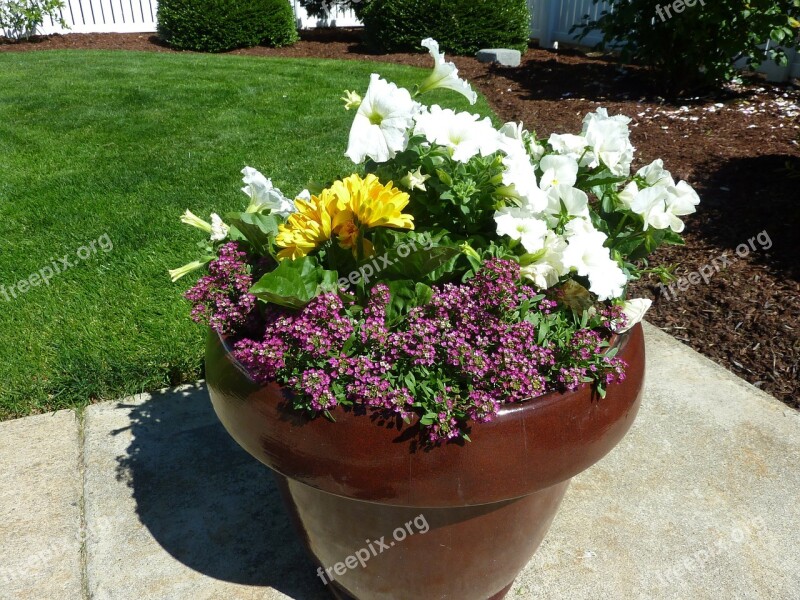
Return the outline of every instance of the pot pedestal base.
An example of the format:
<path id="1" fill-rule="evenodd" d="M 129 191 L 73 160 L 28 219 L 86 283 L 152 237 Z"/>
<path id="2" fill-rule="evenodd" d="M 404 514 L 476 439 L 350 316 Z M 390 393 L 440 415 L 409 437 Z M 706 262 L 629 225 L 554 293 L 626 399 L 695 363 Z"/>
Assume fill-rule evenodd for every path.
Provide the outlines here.
<path id="1" fill-rule="evenodd" d="M 457 598 L 461 600 L 501 600 L 507 593 L 517 575 L 531 559 L 550 526 L 569 483 L 565 481 L 521 498 L 475 506 L 440 508 L 405 507 L 353 500 L 318 490 L 276 474 L 276 478 L 285 503 L 300 533 L 301 540 L 314 563 L 319 566 L 317 574 L 338 600 L 435 600 L 441 598 Z"/>

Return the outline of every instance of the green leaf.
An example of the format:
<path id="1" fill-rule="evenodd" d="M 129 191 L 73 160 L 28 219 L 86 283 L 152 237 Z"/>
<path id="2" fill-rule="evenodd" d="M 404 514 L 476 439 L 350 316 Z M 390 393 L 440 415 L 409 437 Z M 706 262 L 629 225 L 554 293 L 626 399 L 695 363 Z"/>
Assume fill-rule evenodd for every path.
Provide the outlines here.
<path id="1" fill-rule="evenodd" d="M 453 183 L 453 179 L 451 177 L 447 172 L 442 169 L 437 169 L 436 172 L 439 179 L 444 184 L 448 187 L 452 187 Z"/>
<path id="2" fill-rule="evenodd" d="M 337 273 L 323 268 L 318 264 L 316 258 L 307 256 L 299 259 L 282 261 L 276 269 L 266 274 L 250 289 L 250 293 L 262 300 L 290 308 L 299 309 L 305 306 L 314 298 L 321 293 L 336 290 L 337 280 Z"/>
<path id="3" fill-rule="evenodd" d="M 770 33 L 770 38 L 777 43 L 781 42 L 785 39 L 786 35 L 785 31 L 781 28 L 775 28 Z"/>
<path id="4" fill-rule="evenodd" d="M 618 238 L 613 245 L 613 248 L 619 252 L 623 256 L 630 256 L 638 249 L 644 245 L 645 239 L 640 236 L 636 235 L 623 238 Z"/>
<path id="5" fill-rule="evenodd" d="M 425 284 L 406 279 L 386 282 L 389 288 L 391 299 L 387 311 L 387 321 L 391 323 L 400 319 L 412 308 L 425 304 L 430 301 L 433 292 L 431 288 Z"/>
<path id="6" fill-rule="evenodd" d="M 392 264 L 381 273 L 381 277 L 386 277 L 394 279 L 406 279 L 421 280 L 433 272 L 445 266 L 459 256 L 461 252 L 458 248 L 447 246 L 435 246 L 428 249 L 421 248 L 402 257 L 397 248 L 387 253 L 386 257 Z M 409 248 L 406 243 L 403 248 Z M 405 250 L 401 253 L 405 255 Z"/>
<path id="7" fill-rule="evenodd" d="M 265 215 L 257 213 L 231 213 L 226 216 L 226 223 L 235 228 L 252 246 L 255 251 L 260 254 L 267 254 L 272 241 L 278 235 L 278 227 L 282 220 L 281 218 L 274 215 Z"/>
<path id="8" fill-rule="evenodd" d="M 603 172 L 583 178 L 581 178 L 581 187 L 584 183 L 589 187 L 603 186 L 611 184 L 621 183 L 627 180 L 628 177 L 611 175 L 607 170 Z"/>
<path id="9" fill-rule="evenodd" d="M 663 239 L 663 243 L 673 245 L 685 245 L 685 242 L 681 235 L 670 230 L 665 230 L 665 234 Z"/>
<path id="10" fill-rule="evenodd" d="M 436 422 L 439 416 L 435 413 L 427 413 L 421 417 L 420 422 L 423 425 L 430 425 Z"/>

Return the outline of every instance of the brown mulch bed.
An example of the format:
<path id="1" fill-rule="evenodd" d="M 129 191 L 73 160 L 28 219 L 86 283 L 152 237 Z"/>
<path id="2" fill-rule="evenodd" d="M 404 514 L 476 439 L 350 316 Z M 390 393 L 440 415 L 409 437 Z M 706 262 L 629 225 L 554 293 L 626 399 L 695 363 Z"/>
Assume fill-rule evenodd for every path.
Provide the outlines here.
<path id="1" fill-rule="evenodd" d="M 703 200 L 697 213 L 687 218 L 686 247 L 661 249 L 652 261 L 677 265 L 676 275 L 688 278 L 669 295 L 654 280 L 636 283 L 634 293 L 655 299 L 647 319 L 672 335 L 789 405 L 800 409 L 800 268 L 796 255 L 800 210 L 800 91 L 791 85 L 770 84 L 755 76 L 728 87 L 716 97 L 698 97 L 669 102 L 652 91 L 643 72 L 633 68 L 621 69 L 616 63 L 579 51 L 530 49 L 517 69 L 484 65 L 469 57 L 453 57 L 462 74 L 481 90 L 501 119 L 523 121 L 542 138 L 553 132 L 579 132 L 583 115 L 600 107 L 632 117 L 632 141 L 637 150 L 635 169 L 659 157 L 675 176 L 694 185 Z M 232 52 L 247 55 L 371 60 L 430 66 L 428 54 L 370 55 L 359 43 L 357 31 L 329 30 L 304 33 L 303 40 L 291 47 L 278 49 L 260 47 Z M 110 49 L 173 52 L 151 34 L 73 34 L 40 38 L 21 44 L 0 44 L 0 52 L 60 49 Z"/>

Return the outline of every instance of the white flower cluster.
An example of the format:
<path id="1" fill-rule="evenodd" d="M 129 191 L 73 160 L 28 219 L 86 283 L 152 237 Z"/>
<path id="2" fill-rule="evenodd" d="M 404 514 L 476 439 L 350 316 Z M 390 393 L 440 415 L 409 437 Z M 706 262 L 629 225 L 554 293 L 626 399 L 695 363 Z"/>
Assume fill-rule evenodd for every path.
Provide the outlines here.
<path id="1" fill-rule="evenodd" d="M 434 135 L 443 140 L 456 140 L 459 133 L 470 131 L 470 140 L 465 143 L 460 156 L 466 156 L 477 137 L 477 116 L 466 113 L 455 113 L 446 111 L 437 106 L 429 108 L 414 100 L 408 90 L 386 81 L 377 74 L 372 74 L 369 87 L 359 106 L 350 132 L 348 148 L 346 154 L 354 163 L 358 164 L 369 158 L 379 163 L 385 162 L 395 157 L 397 153 L 406 149 L 411 133 L 419 133 L 414 126 L 421 121 L 433 125 L 431 112 L 435 110 L 446 115 L 448 121 Z M 429 51 L 434 60 L 434 70 L 419 88 L 418 93 L 438 88 L 450 89 L 464 95 L 473 105 L 478 97 L 467 82 L 458 77 L 458 71 L 454 64 L 444 61 L 444 54 L 439 52 L 438 42 L 428 37 L 422 43 Z M 353 107 L 355 95 L 349 91 L 347 107 Z M 494 130 L 489 121 L 488 128 Z"/>
<path id="2" fill-rule="evenodd" d="M 498 233 L 520 241 L 527 253 L 523 258 L 522 273 L 540 289 L 549 288 L 571 272 L 589 279 L 590 289 L 601 301 L 621 297 L 628 278 L 605 245 L 608 236 L 595 228 L 590 219 L 588 194 L 576 186 L 581 168 L 592 169 L 604 166 L 613 176 L 625 176 L 629 174 L 634 149 L 629 140 L 628 118 L 623 116 L 610 117 L 604 108 L 585 116 L 581 135 L 554 134 L 548 139 L 547 148 L 539 147 L 528 153 L 524 144 L 505 148 L 508 182 L 516 191 L 521 207 L 499 209 L 495 215 Z M 570 219 L 560 232 L 555 228 L 565 215 Z M 503 128 L 510 131 L 510 124 Z"/>
<path id="3" fill-rule="evenodd" d="M 669 171 L 665 170 L 661 158 L 657 160 L 636 172 L 636 180 L 629 182 L 619 194 L 620 201 L 633 212 L 641 216 L 644 221 L 644 228 L 665 229 L 669 228 L 676 233 L 683 232 L 684 224 L 678 217 L 694 213 L 700 201 L 699 195 L 683 180 L 676 184 Z"/>
<path id="4" fill-rule="evenodd" d="M 590 284 L 589 290 L 601 300 L 622 298 L 627 276 L 607 246 L 608 236 L 593 225 L 587 193 L 577 187 L 579 178 L 590 173 L 621 180 L 629 178 L 634 150 L 629 138 L 629 118 L 621 115 L 609 116 L 606 109 L 600 108 L 584 117 L 581 134 L 552 134 L 543 146 L 518 124 L 508 123 L 496 130 L 490 120 L 467 112 L 458 112 L 435 105 L 428 107 L 416 101 L 410 92 L 373 74 L 369 88 L 360 104 L 352 126 L 346 154 L 356 165 L 369 158 L 378 163 L 389 161 L 406 149 L 412 136 L 423 136 L 428 143 L 450 148 L 452 160 L 466 163 L 473 157 L 502 153 L 504 194 L 513 205 L 495 211 L 497 234 L 512 239 L 512 246 L 521 245 L 526 253 L 520 258 L 523 274 L 540 289 L 550 288 L 571 273 L 587 278 Z M 616 205 L 642 217 L 645 228 L 683 230 L 683 223 L 678 217 L 693 213 L 700 198 L 684 180 L 676 184 L 659 159 L 637 172 L 628 185 L 616 184 Z M 445 62 L 436 42 L 429 39 L 422 42 L 435 60 L 434 71 L 416 92 L 441 87 L 457 91 L 474 103 L 475 95 L 468 83 L 459 78 L 455 65 Z M 428 177 L 418 170 L 406 177 L 409 189 L 425 189 L 424 182 Z M 348 107 L 357 105 L 358 96 L 348 92 Z M 590 183 L 582 187 L 592 192 Z"/>

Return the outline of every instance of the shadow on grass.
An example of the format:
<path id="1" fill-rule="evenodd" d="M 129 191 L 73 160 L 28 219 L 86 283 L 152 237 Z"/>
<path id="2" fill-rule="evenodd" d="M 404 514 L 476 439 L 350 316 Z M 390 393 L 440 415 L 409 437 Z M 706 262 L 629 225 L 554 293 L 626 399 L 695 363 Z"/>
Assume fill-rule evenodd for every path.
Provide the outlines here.
<path id="1" fill-rule="evenodd" d="M 181 563 L 209 577 L 238 584 L 271 587 L 297 600 L 322 600 L 328 597 L 296 538 L 296 534 L 284 509 L 271 472 L 239 447 L 223 428 L 213 411 L 205 387 L 185 391 L 157 394 L 142 404 L 129 405 L 132 440 L 125 455 L 119 458 L 117 477 L 128 482 L 136 502 L 139 519 L 161 546 Z"/>

